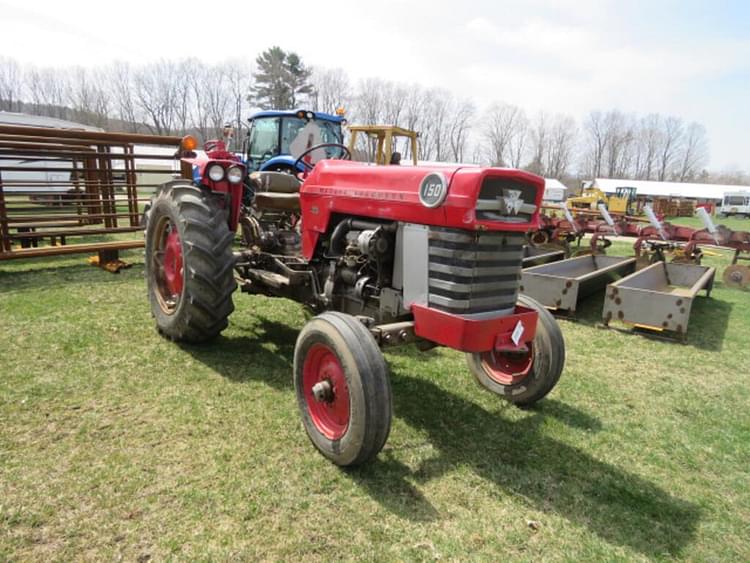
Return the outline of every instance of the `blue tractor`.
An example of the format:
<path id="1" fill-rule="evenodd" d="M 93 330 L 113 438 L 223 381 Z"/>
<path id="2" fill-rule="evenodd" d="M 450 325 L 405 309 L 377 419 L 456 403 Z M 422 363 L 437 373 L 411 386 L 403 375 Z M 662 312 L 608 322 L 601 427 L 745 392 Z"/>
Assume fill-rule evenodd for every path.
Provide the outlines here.
<path id="1" fill-rule="evenodd" d="M 316 159 L 325 158 L 341 158 L 344 154 L 342 125 L 347 123 L 343 116 L 304 110 L 270 110 L 256 113 L 249 118 L 249 130 L 244 151 L 248 171 L 275 171 L 296 174 L 310 168 L 308 159 L 307 163 L 298 157 L 313 147 L 319 146 Z"/>

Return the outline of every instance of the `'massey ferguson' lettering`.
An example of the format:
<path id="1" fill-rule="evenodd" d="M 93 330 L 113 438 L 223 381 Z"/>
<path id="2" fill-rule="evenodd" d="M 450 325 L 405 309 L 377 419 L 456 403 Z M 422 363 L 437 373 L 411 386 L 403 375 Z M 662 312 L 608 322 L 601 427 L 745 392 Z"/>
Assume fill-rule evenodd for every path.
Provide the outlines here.
<path id="1" fill-rule="evenodd" d="M 393 200 L 396 201 L 407 201 L 409 194 L 403 192 L 380 190 L 366 190 L 320 187 L 317 192 L 323 195 L 330 195 L 340 197 L 345 197 L 367 199 Z"/>

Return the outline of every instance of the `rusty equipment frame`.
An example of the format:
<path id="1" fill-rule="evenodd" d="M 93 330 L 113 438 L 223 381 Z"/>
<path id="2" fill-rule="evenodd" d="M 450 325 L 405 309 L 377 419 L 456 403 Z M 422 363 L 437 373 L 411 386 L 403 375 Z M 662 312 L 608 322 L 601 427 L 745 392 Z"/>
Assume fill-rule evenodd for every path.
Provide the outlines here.
<path id="1" fill-rule="evenodd" d="M 522 270 L 521 292 L 538 301 L 550 309 L 565 311 L 574 316 L 579 299 L 602 290 L 609 283 L 635 271 L 636 258 L 599 255 L 587 255 L 545 264 Z"/>
<path id="2" fill-rule="evenodd" d="M 661 333 L 676 334 L 679 340 L 685 341 L 693 301 L 701 290 L 706 290 L 706 296 L 710 297 L 715 275 L 715 268 L 690 264 L 658 262 L 650 266 L 608 285 L 602 313 L 603 324 L 608 327 L 611 321 L 615 321 Z"/>
<path id="3" fill-rule="evenodd" d="M 191 171 L 179 162 L 179 150 L 181 137 L 0 125 L 0 261 L 6 260 L 78 253 L 99 252 L 100 261 L 115 259 L 119 250 L 144 247 L 143 237 L 99 241 L 116 234 L 140 232 L 142 207 L 156 188 L 176 175 L 190 178 Z M 78 240 L 73 244 L 68 244 L 70 237 Z"/>

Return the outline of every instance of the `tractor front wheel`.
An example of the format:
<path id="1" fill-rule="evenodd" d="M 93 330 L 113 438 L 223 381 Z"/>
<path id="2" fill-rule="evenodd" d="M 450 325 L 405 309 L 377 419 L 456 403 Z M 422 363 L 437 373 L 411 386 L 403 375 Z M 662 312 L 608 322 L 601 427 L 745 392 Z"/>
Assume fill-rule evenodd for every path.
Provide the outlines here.
<path id="1" fill-rule="evenodd" d="M 518 304 L 534 310 L 538 313 L 538 318 L 535 337 L 526 353 L 513 353 L 491 352 L 467 354 L 467 363 L 476 381 L 485 389 L 521 407 L 528 407 L 540 400 L 552 390 L 558 381 L 564 366 L 565 358 L 565 346 L 562 333 L 555 319 L 540 303 L 524 295 L 519 295 Z"/>
<path id="2" fill-rule="evenodd" d="M 305 429 L 314 446 L 326 457 L 338 466 L 356 466 L 373 459 L 383 447 L 389 434 L 392 414 L 392 400 L 388 371 L 383 355 L 369 330 L 352 316 L 335 312 L 328 312 L 313 318 L 304 326 L 297 339 L 294 355 L 294 381 L 298 404 Z"/>
<path id="3" fill-rule="evenodd" d="M 218 196 L 185 182 L 172 182 L 161 187 L 145 216 L 146 232 L 146 275 L 151 309 L 159 331 L 172 340 L 196 343 L 206 341 L 218 335 L 228 325 L 228 318 L 233 310 L 232 294 L 236 287 L 233 272 L 234 261 L 232 247 L 234 236 L 227 226 L 227 212 Z"/>

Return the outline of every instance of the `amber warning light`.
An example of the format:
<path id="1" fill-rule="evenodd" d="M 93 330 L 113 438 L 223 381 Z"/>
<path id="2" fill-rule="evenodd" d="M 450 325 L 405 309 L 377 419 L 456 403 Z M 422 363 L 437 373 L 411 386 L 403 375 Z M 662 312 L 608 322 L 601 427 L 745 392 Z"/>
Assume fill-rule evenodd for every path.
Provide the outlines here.
<path id="1" fill-rule="evenodd" d="M 196 138 L 190 135 L 187 135 L 182 138 L 181 143 L 181 150 L 186 152 L 190 152 L 194 151 L 197 147 L 198 143 Z"/>

